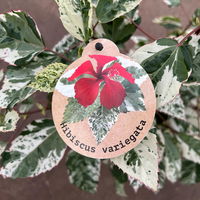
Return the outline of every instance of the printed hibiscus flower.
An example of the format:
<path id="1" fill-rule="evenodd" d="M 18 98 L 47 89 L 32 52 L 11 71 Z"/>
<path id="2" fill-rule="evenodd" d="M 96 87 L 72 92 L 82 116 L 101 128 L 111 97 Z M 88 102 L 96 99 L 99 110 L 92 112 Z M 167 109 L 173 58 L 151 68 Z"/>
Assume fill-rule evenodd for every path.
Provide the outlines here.
<path id="1" fill-rule="evenodd" d="M 115 80 L 116 76 L 120 76 L 126 79 L 133 84 L 135 79 L 133 78 L 131 73 L 127 72 L 125 68 L 122 67 L 119 63 L 115 62 L 112 65 L 105 69 L 103 69 L 105 64 L 118 59 L 114 57 L 102 55 L 90 55 L 89 57 L 95 59 L 97 63 L 97 68 L 95 72 L 91 61 L 87 61 L 80 65 L 72 75 L 72 76 L 68 78 L 68 81 L 72 81 L 77 78 L 84 74 L 88 74 L 92 76 L 92 78 L 80 78 L 75 84 L 75 97 L 82 106 L 86 107 L 93 104 L 97 97 L 100 90 L 100 101 L 102 105 L 108 109 L 115 107 L 119 107 L 123 102 L 126 95 L 125 89 L 121 83 Z"/>

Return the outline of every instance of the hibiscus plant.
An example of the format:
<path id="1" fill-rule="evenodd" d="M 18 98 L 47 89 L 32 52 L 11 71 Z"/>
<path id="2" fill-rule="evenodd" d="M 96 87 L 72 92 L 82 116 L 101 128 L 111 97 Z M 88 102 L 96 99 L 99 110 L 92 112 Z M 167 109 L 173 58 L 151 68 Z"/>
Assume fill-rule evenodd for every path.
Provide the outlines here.
<path id="1" fill-rule="evenodd" d="M 22 11 L 12 11 L 0 15 L 0 59 L 8 63 L 6 68 L 0 67 L 0 139 L 0 176 L 14 178 L 33 177 L 50 170 L 57 165 L 66 156 L 66 176 L 70 177 L 69 181 L 81 189 L 92 193 L 97 190 L 101 165 L 108 165 L 115 180 L 117 194 L 125 196 L 124 185 L 127 181 L 136 192 L 143 184 L 155 192 L 163 187 L 166 180 L 173 182 L 180 181 L 186 184 L 193 184 L 200 181 L 200 55 L 200 8 L 195 10 L 187 26 L 183 27 L 179 18 L 171 16 L 163 16 L 156 18 L 154 22 L 168 29 L 168 35 L 164 38 L 156 39 L 140 27 L 141 18 L 139 14 L 139 5 L 142 0 L 55 0 L 58 6 L 61 21 L 66 29 L 66 36 L 51 49 L 47 49 L 35 22 L 28 14 Z M 58 80 L 68 65 L 81 56 L 83 48 L 92 40 L 99 38 L 107 38 L 113 41 L 119 47 L 120 51 L 124 53 L 140 64 L 149 75 L 154 85 L 157 101 L 157 108 L 153 126 L 146 138 L 135 148 L 120 157 L 104 160 L 94 159 L 83 156 L 71 150 L 61 139 L 57 133 L 51 115 L 51 106 L 52 94 Z M 92 85 L 104 81 L 112 85 L 112 81 L 107 76 L 109 68 L 95 72 L 92 67 L 88 65 L 90 74 L 95 81 Z M 101 100 L 103 105 L 108 108 L 113 107 L 107 100 L 108 97 L 103 93 L 108 89 L 106 83 L 101 92 Z M 124 72 L 117 63 L 113 63 L 122 76 L 130 82 L 135 81 L 128 72 Z M 79 102 L 86 107 L 95 101 L 95 96 L 93 99 L 79 98 Z M 167 0 L 162 1 L 171 7 L 180 6 L 180 0 Z M 79 117 L 79 112 L 65 113 L 65 120 L 69 120 L 71 116 Z M 73 81 L 76 77 L 84 75 L 78 72 L 72 75 L 69 80 L 63 79 L 63 81 Z M 114 85 L 123 96 L 124 91 L 121 85 Z M 77 88 L 86 83 L 81 78 L 76 84 Z M 132 47 L 127 50 L 125 44 L 128 40 Z M 144 36 L 134 34 L 136 30 L 143 32 Z M 114 101 L 114 106 L 118 106 L 118 102 Z M 77 97 L 82 96 L 77 93 Z"/>

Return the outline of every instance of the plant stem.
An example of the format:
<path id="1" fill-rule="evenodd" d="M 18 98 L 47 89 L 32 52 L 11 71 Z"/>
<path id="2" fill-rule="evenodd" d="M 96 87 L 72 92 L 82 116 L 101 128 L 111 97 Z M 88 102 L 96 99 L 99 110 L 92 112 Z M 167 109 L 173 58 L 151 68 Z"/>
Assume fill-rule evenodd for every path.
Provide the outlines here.
<path id="1" fill-rule="evenodd" d="M 53 53 L 64 60 L 68 62 L 71 62 L 71 60 L 64 56 L 64 55 L 50 49 L 45 48 L 45 51 L 48 51 Z"/>
<path id="2" fill-rule="evenodd" d="M 132 20 L 133 19 L 128 18 L 131 24 L 135 25 L 137 28 L 139 30 L 151 40 L 154 41 L 157 40 L 145 31 L 136 23 Z"/>
<path id="3" fill-rule="evenodd" d="M 199 26 L 194 29 L 183 38 L 177 45 L 178 47 L 182 46 L 185 41 L 193 34 L 200 30 L 200 26 Z"/>

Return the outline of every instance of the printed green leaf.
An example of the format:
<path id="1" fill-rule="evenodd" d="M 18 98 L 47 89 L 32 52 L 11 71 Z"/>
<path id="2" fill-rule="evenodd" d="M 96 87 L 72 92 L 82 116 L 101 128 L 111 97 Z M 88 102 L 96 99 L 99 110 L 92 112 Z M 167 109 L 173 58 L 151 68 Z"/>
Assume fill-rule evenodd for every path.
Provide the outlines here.
<path id="1" fill-rule="evenodd" d="M 18 122 L 20 118 L 18 114 L 15 110 L 11 110 L 13 111 L 6 111 L 8 112 L 0 111 L 0 134 L 1 132 L 5 132 L 14 131 L 16 128 L 17 122 Z"/>
<path id="2" fill-rule="evenodd" d="M 99 0 L 98 3 L 96 10 L 96 15 L 98 19 L 101 23 L 106 23 L 112 21 L 117 18 L 121 16 L 126 14 L 138 6 L 142 0 L 131 0 L 133 1 L 127 0 L 114 0 L 116 1 L 110 0 Z"/>
<path id="3" fill-rule="evenodd" d="M 91 106 L 85 107 L 78 103 L 78 101 L 74 98 L 69 98 L 68 100 L 68 104 L 66 105 L 65 110 L 63 116 L 63 123 L 73 123 L 81 121 L 90 116 L 91 116 L 94 111 L 98 108 L 100 104 L 98 100 L 94 102 Z"/>
<path id="4" fill-rule="evenodd" d="M 102 106 L 100 106 L 89 116 L 88 120 L 90 128 L 91 129 L 98 145 L 99 144 L 105 139 L 110 130 L 117 120 L 119 112 L 118 108 L 114 108 L 109 110 Z"/>
<path id="5" fill-rule="evenodd" d="M 165 149 L 163 162 L 165 167 L 165 171 L 166 177 L 169 181 L 173 182 L 173 183 L 177 181 L 180 176 L 181 170 L 181 155 L 177 145 L 177 140 L 176 142 L 174 135 L 173 137 L 173 132 L 171 135 L 168 131 L 164 131 L 163 134 L 163 135 L 165 139 Z"/>
<path id="6" fill-rule="evenodd" d="M 192 25 L 195 26 L 199 26 L 200 24 L 200 8 L 197 8 L 194 12 L 192 16 Z"/>
<path id="7" fill-rule="evenodd" d="M 148 73 L 152 74 L 152 80 L 154 84 L 156 92 L 157 102 L 157 109 L 163 106 L 175 98 L 175 97 L 179 92 L 179 90 L 183 82 L 187 80 L 189 75 L 190 70 L 192 66 L 192 52 L 190 46 L 186 46 L 176 47 L 176 41 L 171 39 L 160 39 L 151 44 L 146 45 L 137 50 L 132 56 L 136 61 L 139 61 L 144 68 Z"/>
<path id="8" fill-rule="evenodd" d="M 0 108 L 10 108 L 14 107 L 14 105 L 26 99 L 35 92 L 35 89 L 28 87 L 29 84 L 33 79 L 36 73 L 42 69 L 42 68 L 50 63 L 54 62 L 58 59 L 51 53 L 47 53 L 46 52 L 42 53 L 36 57 L 32 61 L 28 61 L 25 63 L 15 66 L 8 66 L 7 69 L 3 83 L 3 85 L 0 91 Z"/>
<path id="9" fill-rule="evenodd" d="M 158 161 L 157 144 L 156 135 L 151 133 L 149 133 L 138 146 L 133 149 L 127 153 L 121 156 L 114 158 L 111 159 L 111 161 L 126 173 L 133 178 L 138 180 L 149 188 L 150 188 L 155 191 L 157 191 L 158 182 Z"/>
<path id="10" fill-rule="evenodd" d="M 200 147 L 199 149 L 200 143 L 200 139 L 194 136 L 185 134 L 186 133 L 181 133 L 177 135 L 177 138 L 179 142 L 178 144 L 181 150 L 182 154 L 182 156 L 186 159 L 200 164 Z"/>
<path id="11" fill-rule="evenodd" d="M 31 17 L 25 13 L 20 11 L 14 11 L 3 14 L 0 14 L 0 58 L 9 63 L 10 64 L 17 64 L 19 59 L 26 58 L 26 59 L 32 57 L 40 52 L 44 50 L 44 45 L 41 36 L 35 23 Z"/>
<path id="12" fill-rule="evenodd" d="M 185 113 L 185 107 L 182 100 L 180 96 L 179 95 L 177 96 L 170 102 L 162 107 L 158 109 L 159 111 L 168 115 L 172 117 L 174 117 L 182 120 L 186 120 Z"/>
<path id="13" fill-rule="evenodd" d="M 94 19 L 94 9 L 92 4 L 90 0 L 55 0 L 59 7 L 60 17 L 61 20 L 66 30 L 72 35 L 78 39 L 82 41 L 87 41 L 90 39 L 92 32 L 92 27 Z"/>
<path id="14" fill-rule="evenodd" d="M 65 35 L 53 48 L 53 50 L 59 53 L 63 53 L 68 60 L 69 58 L 69 62 L 67 62 L 67 64 L 71 64 L 71 62 L 77 59 L 78 55 L 80 41 L 73 37 L 74 36 L 69 35 Z"/>
<path id="15" fill-rule="evenodd" d="M 172 16 L 161 16 L 163 17 L 158 17 L 153 20 L 153 22 L 162 26 L 166 28 L 167 29 L 174 29 L 181 28 L 182 24 L 181 26 L 181 22 L 179 18 Z"/>
<path id="16" fill-rule="evenodd" d="M 26 129 L 13 141 L 8 151 L 4 152 L 2 155 L 2 166 L 3 166 L 0 170 L 0 174 L 5 177 L 17 178 L 28 177 L 33 177 L 50 170 L 58 164 L 62 158 L 66 149 L 66 145 L 65 144 L 57 133 L 54 127 L 52 120 L 39 120 L 32 123 L 28 125 Z"/>
<path id="17" fill-rule="evenodd" d="M 146 110 L 144 102 L 144 97 L 142 92 L 140 88 L 137 84 L 131 84 L 129 81 L 125 80 L 122 83 L 126 91 L 126 96 L 124 100 L 124 101 L 120 107 L 120 112 L 125 112 L 123 113 L 134 111 L 144 111 Z"/>
<path id="18" fill-rule="evenodd" d="M 86 157 L 79 154 L 73 151 L 70 151 L 68 155 L 67 161 L 66 164 L 68 171 L 69 179 L 70 183 L 74 184 L 82 190 L 93 193 L 96 192 L 98 183 L 99 182 L 100 170 L 101 163 L 100 160 Z"/>
<path id="19" fill-rule="evenodd" d="M 165 4 L 166 4 L 170 7 L 175 7 L 180 5 L 181 1 L 182 0 L 163 0 Z"/>
<path id="20" fill-rule="evenodd" d="M 181 176 L 180 181 L 185 184 L 192 184 L 200 182 L 200 165 L 193 162 L 187 160 L 183 160 L 182 165 Z"/>
<path id="21" fill-rule="evenodd" d="M 66 68 L 67 67 L 65 64 L 59 63 L 52 63 L 37 73 L 35 77 L 34 76 L 34 80 L 30 83 L 29 87 L 33 88 L 37 90 L 50 93 L 51 92 L 53 92 L 57 82 L 60 77 Z"/>

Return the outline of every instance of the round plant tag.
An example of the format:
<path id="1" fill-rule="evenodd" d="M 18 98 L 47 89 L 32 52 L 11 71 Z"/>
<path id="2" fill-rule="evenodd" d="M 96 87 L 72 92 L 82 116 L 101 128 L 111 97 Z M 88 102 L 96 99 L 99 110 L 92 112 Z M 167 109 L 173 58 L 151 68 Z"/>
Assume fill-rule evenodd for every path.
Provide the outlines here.
<path id="1" fill-rule="evenodd" d="M 142 67 L 128 57 L 120 53 L 116 45 L 112 42 L 106 39 L 99 39 L 93 41 L 87 45 L 83 52 L 82 57 L 73 62 L 65 71 L 58 81 L 53 96 L 52 109 L 54 122 L 58 132 L 65 143 L 75 151 L 86 156 L 94 158 L 109 158 L 116 157 L 127 152 L 140 143 L 147 134 L 152 125 L 155 113 L 156 105 L 156 100 L 153 86 L 149 77 Z"/>

